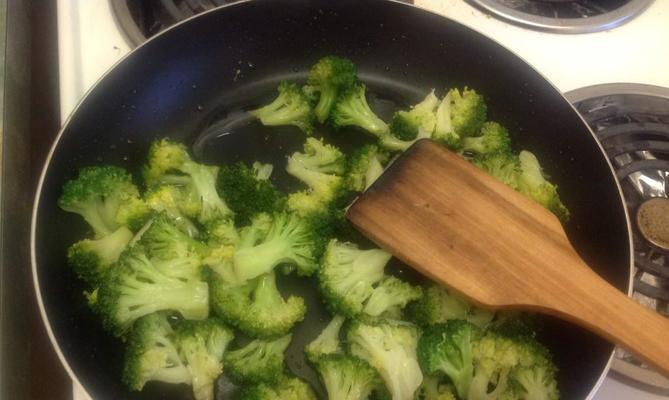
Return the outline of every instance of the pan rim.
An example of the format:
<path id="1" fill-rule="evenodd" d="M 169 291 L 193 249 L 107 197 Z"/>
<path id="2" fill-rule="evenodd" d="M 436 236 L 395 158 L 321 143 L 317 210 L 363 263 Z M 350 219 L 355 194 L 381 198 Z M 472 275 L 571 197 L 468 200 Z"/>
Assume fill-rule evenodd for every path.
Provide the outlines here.
<path id="1" fill-rule="evenodd" d="M 259 0 L 241 0 L 237 2 L 219 6 L 187 18 L 181 21 L 150 38 L 129 52 L 117 61 L 94 82 L 81 98 L 65 120 L 55 138 L 43 163 L 33 201 L 30 230 L 30 255 L 32 279 L 41 318 L 50 341 L 60 361 L 73 383 L 80 388 L 88 399 L 93 398 L 74 372 L 63 352 L 53 332 L 43 301 L 37 269 L 36 246 L 37 215 L 44 182 L 54 154 L 64 133 L 77 111 L 99 84 L 122 63 L 140 49 L 165 34 L 192 20 L 229 7 L 241 6 Z M 618 200 L 624 211 L 628 242 L 630 251 L 628 260 L 629 268 L 627 291 L 628 296 L 632 294 L 633 272 L 633 258 L 632 235 L 628 211 L 624 204 L 621 186 L 615 177 L 614 169 L 603 148 L 590 128 L 587 123 L 565 96 L 548 78 L 525 59 L 493 38 L 470 26 L 463 24 L 448 17 L 430 10 L 398 0 L 380 0 L 407 7 L 415 8 L 464 27 L 490 40 L 522 61 L 552 87 L 562 98 L 579 118 L 587 129 L 605 161 L 617 188 Z M 611 353 L 600 375 L 585 400 L 592 400 L 608 374 L 614 355 L 614 349 Z"/>

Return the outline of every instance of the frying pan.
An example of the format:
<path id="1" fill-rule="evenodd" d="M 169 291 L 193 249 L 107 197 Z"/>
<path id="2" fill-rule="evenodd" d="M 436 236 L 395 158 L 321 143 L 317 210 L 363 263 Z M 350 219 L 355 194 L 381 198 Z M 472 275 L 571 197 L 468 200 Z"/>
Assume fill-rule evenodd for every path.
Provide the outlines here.
<path id="1" fill-rule="evenodd" d="M 621 291 L 629 289 L 631 257 L 627 219 L 616 180 L 600 146 L 579 115 L 554 87 L 518 57 L 490 39 L 466 27 L 442 17 L 399 2 L 346 0 L 270 0 L 242 2 L 210 11 L 168 30 L 140 46 L 108 72 L 82 100 L 59 134 L 46 161 L 37 192 L 32 223 L 32 257 L 35 285 L 48 333 L 67 371 L 95 399 L 189 399 L 189 388 L 148 384 L 143 393 L 129 393 L 120 382 L 124 344 L 104 332 L 82 297 L 83 286 L 66 264 L 66 248 L 88 232 L 84 222 L 76 215 L 65 213 L 56 206 L 61 186 L 83 166 L 105 163 L 123 166 L 137 175 L 152 139 L 166 136 L 189 144 L 200 161 L 211 163 L 258 160 L 275 164 L 275 184 L 286 190 L 295 188 L 284 171 L 285 155 L 300 148 L 305 136 L 291 127 L 267 129 L 239 117 L 240 111 L 272 100 L 279 80 L 305 78 L 308 67 L 322 56 L 333 54 L 349 57 L 359 66 L 361 79 L 367 83 L 371 106 L 385 119 L 398 107 L 406 107 L 423 97 L 432 88 L 471 86 L 486 97 L 490 118 L 508 127 L 515 147 L 535 151 L 573 215 L 565 230 L 584 260 Z M 560 390 L 564 399 L 587 399 L 606 373 L 613 346 L 575 326 L 547 317 L 541 321 L 540 339 L 552 349 L 558 366 Z M 280 289 L 304 296 L 309 308 L 307 319 L 297 326 L 287 357 L 287 367 L 322 391 L 312 370 L 305 364 L 301 349 L 329 320 L 310 279 L 282 278 Z M 349 129 L 327 135 L 325 139 L 348 150 L 368 140 L 364 133 Z M 397 262 L 389 269 L 417 280 Z M 224 378 L 218 386 L 219 393 L 227 391 Z"/>

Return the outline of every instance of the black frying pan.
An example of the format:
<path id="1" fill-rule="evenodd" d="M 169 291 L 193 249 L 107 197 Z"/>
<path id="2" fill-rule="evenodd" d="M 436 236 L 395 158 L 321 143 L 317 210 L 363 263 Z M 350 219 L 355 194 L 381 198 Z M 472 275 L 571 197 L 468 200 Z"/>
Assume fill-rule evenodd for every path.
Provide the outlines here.
<path id="1" fill-rule="evenodd" d="M 220 135 L 217 122 L 237 115 L 234 111 L 259 105 L 273 98 L 279 80 L 304 78 L 307 68 L 322 55 L 336 54 L 351 58 L 359 67 L 361 77 L 368 85 L 372 105 L 385 119 L 397 106 L 406 106 L 420 99 L 429 89 L 468 85 L 486 96 L 490 118 L 508 126 L 517 149 L 527 148 L 536 153 L 573 214 L 566 231 L 585 261 L 621 290 L 627 290 L 630 276 L 630 244 L 623 204 L 615 179 L 602 151 L 581 118 L 553 86 L 518 57 L 491 40 L 455 22 L 404 4 L 388 1 L 269 0 L 244 2 L 214 10 L 173 28 L 144 44 L 112 69 L 83 100 L 58 136 L 46 163 L 34 207 L 32 252 L 35 280 L 45 321 L 64 364 L 94 399 L 189 399 L 189 388 L 169 388 L 149 383 L 143 393 L 129 394 L 120 383 L 123 345 L 102 330 L 99 321 L 88 309 L 81 294 L 83 286 L 66 264 L 66 247 L 86 234 L 86 225 L 78 216 L 61 211 L 56 204 L 62 184 L 83 166 L 104 163 L 120 164 L 137 174 L 151 140 L 165 135 L 192 145 L 200 161 L 222 163 L 236 160 L 274 162 L 278 186 L 291 189 L 283 169 L 286 154 L 300 148 L 305 136 L 292 128 L 266 129 L 252 123 L 242 123 L 228 135 Z M 575 326 L 546 317 L 541 332 L 542 340 L 552 349 L 560 368 L 559 379 L 563 399 L 585 399 L 604 374 L 613 346 Z M 298 326 L 287 360 L 290 370 L 313 383 L 317 381 L 301 355 L 301 347 L 318 333 L 328 317 L 318 302 L 312 281 L 285 279 L 281 288 L 305 296 L 309 307 L 308 319 Z M 366 141 L 365 133 L 345 130 L 326 138 L 348 150 Z"/>

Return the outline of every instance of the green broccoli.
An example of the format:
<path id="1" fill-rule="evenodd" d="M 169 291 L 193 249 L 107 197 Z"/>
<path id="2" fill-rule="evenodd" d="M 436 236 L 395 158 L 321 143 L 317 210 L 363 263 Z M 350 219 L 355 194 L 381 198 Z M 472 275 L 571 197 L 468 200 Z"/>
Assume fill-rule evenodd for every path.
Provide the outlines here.
<path id="1" fill-rule="evenodd" d="M 464 90 L 453 89 L 448 92 L 437 109 L 436 123 L 433 138 L 451 148 L 459 148 L 461 139 L 466 137 L 475 136 L 480 132 L 482 126 L 486 119 L 487 108 L 482 97 L 473 90 L 464 87 Z"/>
<path id="2" fill-rule="evenodd" d="M 377 317 L 394 309 L 398 310 L 403 308 L 408 302 L 417 300 L 422 297 L 422 289 L 418 286 L 414 286 L 395 277 L 391 276 L 386 276 L 373 290 L 371 295 L 364 305 L 363 312 L 373 317 Z"/>
<path id="3" fill-rule="evenodd" d="M 318 337 L 308 344 L 305 348 L 305 352 L 309 360 L 314 363 L 322 356 L 328 354 L 337 354 L 342 353 L 341 343 L 339 337 L 342 326 L 345 320 L 341 315 L 335 315 L 325 328 L 321 332 Z"/>
<path id="4" fill-rule="evenodd" d="M 465 398 L 469 391 L 473 376 L 473 348 L 477 333 L 477 327 L 463 320 L 452 320 L 444 324 L 436 324 L 426 328 L 418 343 L 418 358 L 421 366 L 427 374 L 432 375 L 439 373 L 446 374 L 454 385 L 459 396 Z"/>
<path id="5" fill-rule="evenodd" d="M 202 264 L 202 258 L 206 251 L 206 246 L 202 243 L 192 238 L 187 234 L 180 230 L 166 214 L 161 213 L 156 216 L 142 234 L 139 242 L 144 248 L 148 257 L 168 275 L 174 272 L 189 271 L 187 276 L 196 276 L 199 272 L 199 268 Z M 172 267 L 177 264 L 183 266 L 183 268 Z"/>
<path id="6" fill-rule="evenodd" d="M 422 384 L 417 392 L 414 400 L 456 400 L 455 394 L 450 386 L 441 382 L 439 378 L 434 376 L 424 376 Z"/>
<path id="7" fill-rule="evenodd" d="M 319 122 L 323 123 L 327 119 L 341 89 L 349 87 L 356 83 L 357 79 L 357 68 L 349 59 L 333 56 L 327 56 L 319 60 L 311 69 L 308 78 L 308 85 L 315 91 L 319 93 L 318 102 L 315 107 L 315 114 Z"/>
<path id="8" fill-rule="evenodd" d="M 362 250 L 352 243 L 346 243 L 333 239 L 329 243 L 325 252 L 318 278 L 321 291 L 329 307 L 336 313 L 347 316 L 354 316 L 363 311 L 364 304 L 374 291 L 374 285 L 384 279 L 384 269 L 386 264 L 391 258 L 390 254 L 380 249 Z"/>
<path id="9" fill-rule="evenodd" d="M 375 145 L 365 145 L 354 152 L 351 157 L 348 170 L 346 174 L 346 184 L 348 189 L 352 191 L 361 192 L 367 189 L 384 171 L 384 165 L 388 160 L 388 156 Z"/>
<path id="10" fill-rule="evenodd" d="M 274 168 L 272 164 L 268 163 L 262 163 L 255 160 L 252 165 L 252 169 L 255 175 L 255 180 L 265 181 L 269 180 L 272 174 Z"/>
<path id="11" fill-rule="evenodd" d="M 114 232 L 100 239 L 95 240 L 89 239 L 84 239 L 77 242 L 69 248 L 67 253 L 68 263 L 79 276 L 90 285 L 95 286 L 99 285 L 108 267 L 116 261 L 128 245 L 130 241 L 133 237 L 133 233 L 125 226 L 121 226 Z"/>
<path id="12" fill-rule="evenodd" d="M 92 228 L 96 238 L 100 239 L 113 233 L 122 226 L 126 226 L 132 229 L 136 229 L 142 225 L 148 216 L 148 209 L 139 197 L 138 189 L 132 182 L 131 175 L 122 168 L 111 166 L 82 167 L 77 178 L 66 182 L 63 186 L 61 195 L 58 200 L 58 205 L 64 210 L 81 215 Z"/>
<path id="13" fill-rule="evenodd" d="M 551 363 L 546 364 L 541 364 L 528 367 L 518 367 L 513 371 L 511 376 L 512 382 L 517 382 L 520 394 L 518 398 L 525 400 L 555 400 L 559 399 L 559 392 L 557 388 L 557 383 L 555 377 L 555 370 Z"/>
<path id="14" fill-rule="evenodd" d="M 206 319 L 209 312 L 209 294 L 208 285 L 200 279 L 199 272 L 195 271 L 189 263 L 179 263 L 175 262 L 167 264 L 155 263 L 147 257 L 145 249 L 137 244 L 122 254 L 117 264 L 110 268 L 100 286 L 98 297 L 97 308 L 103 317 L 104 325 L 116 335 L 123 335 L 137 318 L 161 310 L 177 310 L 185 319 Z"/>
<path id="15" fill-rule="evenodd" d="M 291 341 L 292 335 L 289 334 L 277 339 L 263 340 L 257 339 L 252 341 L 245 346 L 239 349 L 227 352 L 224 356 L 224 361 L 226 368 L 226 372 L 236 383 L 243 384 L 255 384 L 263 382 L 274 382 L 281 378 L 284 368 L 284 353 Z"/>
<path id="16" fill-rule="evenodd" d="M 519 364 L 522 346 L 519 346 L 517 342 L 509 338 L 489 332 L 473 344 L 473 375 L 466 398 L 474 400 L 478 399 L 493 400 L 500 398 L 509 390 L 509 374 L 511 370 Z"/>
<path id="17" fill-rule="evenodd" d="M 144 178 L 148 185 L 165 184 L 181 186 L 184 193 L 178 199 L 187 199 L 190 212 L 196 216 L 199 222 L 206 223 L 213 220 L 226 218 L 231 216 L 232 212 L 217 192 L 216 185 L 219 169 L 220 168 L 197 163 L 192 160 L 183 145 L 166 139 L 162 139 L 153 142 L 150 148 L 148 162 L 143 171 Z M 177 207 L 182 207 L 179 201 Z"/>
<path id="18" fill-rule="evenodd" d="M 518 190 L 519 188 L 519 184 L 520 164 L 517 156 L 510 153 L 491 153 L 474 159 L 473 163 L 503 183 L 512 188 Z"/>
<path id="19" fill-rule="evenodd" d="M 199 209 L 199 203 L 192 198 L 184 187 L 169 185 L 158 185 L 152 187 L 146 192 L 145 197 L 146 203 L 151 210 L 161 213 L 165 213 L 180 229 L 191 237 L 195 237 L 199 234 L 199 230 L 190 218 L 197 216 Z"/>
<path id="20" fill-rule="evenodd" d="M 394 114 L 389 127 L 394 136 L 401 140 L 407 141 L 416 139 L 420 129 L 430 134 L 434 131 L 436 122 L 436 109 L 440 103 L 439 99 L 434 95 L 434 88 L 421 102 L 415 105 L 408 111 L 398 111 Z"/>
<path id="21" fill-rule="evenodd" d="M 251 225 L 241 230 L 240 240 L 234 255 L 234 270 L 236 275 L 242 282 L 272 271 L 278 264 L 289 263 L 295 265 L 299 275 L 310 275 L 319 267 L 313 254 L 315 249 L 312 230 L 308 220 L 295 214 L 279 213 L 270 217 L 266 214 L 261 214 L 253 218 Z"/>
<path id="22" fill-rule="evenodd" d="M 300 88 L 297 84 L 291 82 L 283 81 L 278 85 L 278 96 L 270 103 L 257 109 L 249 111 L 249 113 L 260 120 L 263 125 L 272 126 L 292 125 L 297 127 L 309 135 L 312 131 L 315 117 L 309 97 Z"/>
<path id="23" fill-rule="evenodd" d="M 244 387 L 241 392 L 239 399 L 242 400 L 316 400 L 316 395 L 308 384 L 297 378 L 288 376 L 284 376 L 274 383 L 261 383 L 256 385 Z"/>
<path id="24" fill-rule="evenodd" d="M 557 186 L 546 180 L 543 174 L 542 169 L 536 157 L 530 151 L 521 151 L 518 157 L 520 168 L 520 173 L 518 179 L 518 190 L 522 193 L 533 199 L 556 215 L 561 221 L 566 222 L 569 218 L 569 211 L 561 201 L 557 192 Z"/>
<path id="25" fill-rule="evenodd" d="M 509 132 L 502 126 L 495 122 L 486 122 L 483 125 L 479 136 L 473 137 L 466 137 L 462 139 L 462 143 L 461 150 L 470 152 L 476 154 L 486 154 L 498 152 L 506 153 L 511 151 Z"/>
<path id="26" fill-rule="evenodd" d="M 431 133 L 419 127 L 417 135 L 415 139 L 409 140 L 403 140 L 396 137 L 391 133 L 382 136 L 379 141 L 380 146 L 386 150 L 390 152 L 402 152 L 406 150 L 417 141 L 421 139 L 428 139 L 431 137 Z"/>
<path id="27" fill-rule="evenodd" d="M 192 378 L 191 383 L 195 400 L 214 400 L 214 383 L 223 370 L 222 361 L 225 350 L 234 337 L 233 331 L 214 318 L 202 321 L 180 321 L 175 330 L 174 340 L 179 350 L 179 354 L 189 371 Z"/>
<path id="28" fill-rule="evenodd" d="M 366 362 L 356 357 L 342 354 L 329 354 L 321 357 L 316 361 L 316 368 L 324 384 L 329 399 L 334 400 L 366 400 L 369 396 L 374 388 L 379 384 L 379 377 L 374 369 Z"/>
<path id="29" fill-rule="evenodd" d="M 303 298 L 291 296 L 285 301 L 276 285 L 275 274 L 271 272 L 242 284 L 228 281 L 225 276 L 215 273 L 210 274 L 211 303 L 213 310 L 217 315 L 249 336 L 264 338 L 287 334 L 294 324 L 304 319 L 306 308 Z"/>
<path id="30" fill-rule="evenodd" d="M 421 326 L 432 325 L 441 323 L 445 323 L 451 320 L 459 319 L 466 320 L 482 328 L 488 325 L 496 313 L 486 309 L 481 309 L 472 305 L 453 292 L 443 287 L 436 284 L 431 284 L 423 290 L 423 296 L 416 301 L 409 303 L 406 308 L 406 314 L 415 323 Z"/>
<path id="31" fill-rule="evenodd" d="M 346 159 L 342 152 L 334 146 L 326 144 L 321 140 L 309 137 L 304 145 L 304 153 L 297 152 L 289 157 L 286 169 L 288 173 L 295 177 L 308 186 L 308 190 L 303 190 L 289 195 L 287 204 L 288 208 L 303 216 L 324 210 L 331 206 L 338 199 L 344 195 L 345 189 L 345 182 L 343 176 L 346 171 Z"/>
<path id="32" fill-rule="evenodd" d="M 193 377 L 179 355 L 178 349 L 173 339 L 173 330 L 164 314 L 160 313 L 152 313 L 137 320 L 129 337 L 125 356 L 123 372 L 123 382 L 130 389 L 134 391 L 140 391 L 148 381 L 158 381 L 175 384 L 184 383 L 191 383 Z"/>
<path id="33" fill-rule="evenodd" d="M 253 215 L 264 212 L 269 213 L 282 210 L 285 202 L 285 197 L 263 176 L 267 173 L 266 169 L 259 178 L 258 174 L 260 171 L 241 162 L 221 167 L 218 176 L 218 188 L 221 196 L 235 214 L 235 223 L 241 226 L 249 223 Z"/>
<path id="34" fill-rule="evenodd" d="M 396 322 L 398 323 L 385 322 L 375 325 L 369 325 L 355 320 L 347 330 L 347 338 L 350 353 L 368 362 L 380 375 L 393 399 L 400 400 L 411 400 L 422 381 L 423 376 L 417 360 L 416 351 L 419 335 L 418 331 L 412 324 Z"/>
<path id="35" fill-rule="evenodd" d="M 356 84 L 348 87 L 340 93 L 330 114 L 330 121 L 334 128 L 341 128 L 345 126 L 355 126 L 364 130 L 377 137 L 381 137 L 389 132 L 388 125 L 377 116 L 371 109 L 366 99 L 365 93 L 366 89 L 365 84 Z"/>

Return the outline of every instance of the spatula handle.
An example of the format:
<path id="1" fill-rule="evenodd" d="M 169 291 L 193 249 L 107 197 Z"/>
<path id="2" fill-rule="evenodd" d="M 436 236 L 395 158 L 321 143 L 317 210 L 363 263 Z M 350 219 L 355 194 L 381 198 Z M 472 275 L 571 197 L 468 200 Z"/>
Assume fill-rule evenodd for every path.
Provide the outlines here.
<path id="1" fill-rule="evenodd" d="M 581 279 L 578 283 L 578 287 L 571 290 L 565 290 L 565 296 L 572 297 L 571 301 L 563 301 L 561 308 L 557 313 L 565 313 L 564 317 L 573 321 L 598 334 L 608 340 L 619 345 L 634 354 L 666 376 L 669 376 L 669 319 L 662 316 L 642 306 L 607 283 L 593 272 L 584 275 L 585 279 Z"/>

